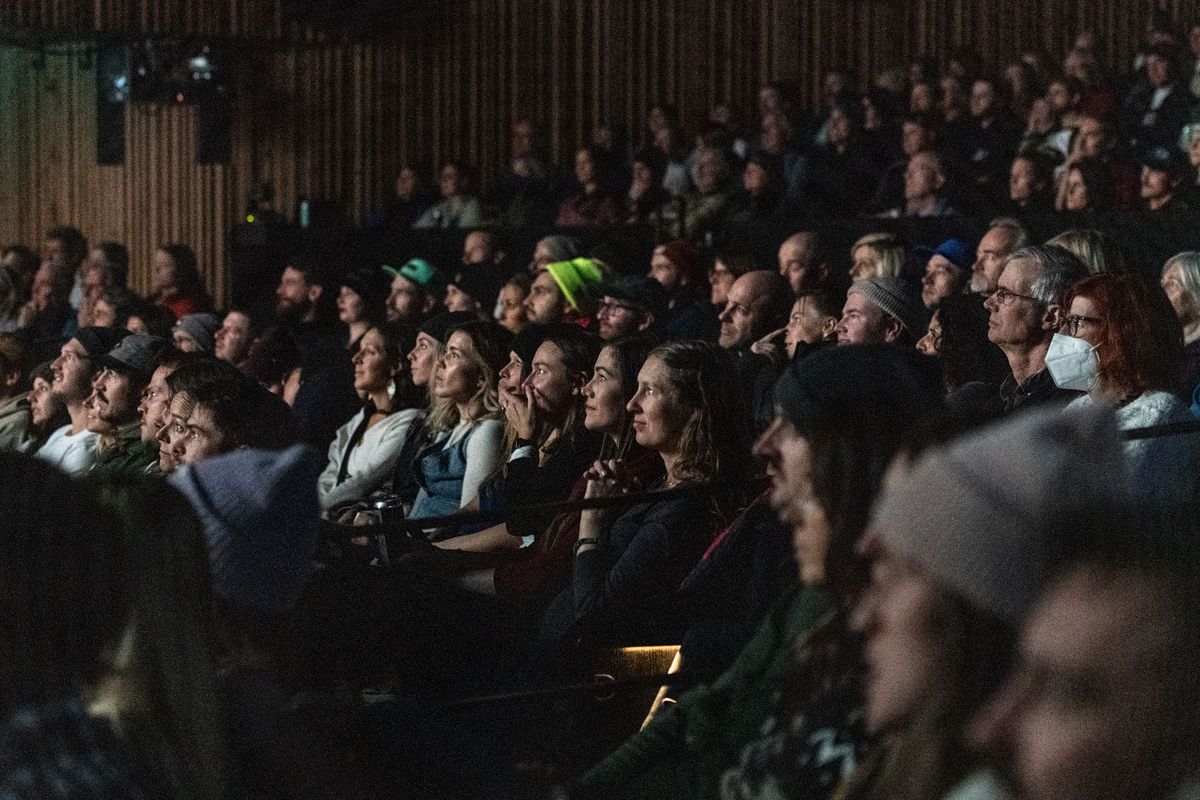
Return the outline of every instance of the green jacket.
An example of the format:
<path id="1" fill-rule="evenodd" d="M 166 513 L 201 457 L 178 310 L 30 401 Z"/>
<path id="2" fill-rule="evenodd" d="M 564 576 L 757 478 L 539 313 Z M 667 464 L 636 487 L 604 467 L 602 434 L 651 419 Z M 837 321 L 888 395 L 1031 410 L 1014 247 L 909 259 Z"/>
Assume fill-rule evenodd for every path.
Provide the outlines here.
<path id="1" fill-rule="evenodd" d="M 24 452 L 33 444 L 35 436 L 32 426 L 28 393 L 23 393 L 0 403 L 0 450 L 9 450 Z"/>
<path id="2" fill-rule="evenodd" d="M 141 440 L 140 424 L 133 423 L 118 430 L 113 444 L 100 451 L 89 474 L 96 475 L 158 475 L 159 449 L 157 445 L 146 443 Z"/>
<path id="3" fill-rule="evenodd" d="M 761 625 L 732 665 L 714 683 L 687 691 L 676 704 L 662 707 L 650 724 L 584 775 L 577 786 L 580 797 L 685 798 L 700 800 L 716 797 L 717 781 L 726 769 L 737 764 L 744 745 L 759 735 L 762 724 L 771 714 L 773 696 L 794 657 L 793 644 L 835 607 L 829 595 L 819 588 L 796 586 L 774 604 Z"/>

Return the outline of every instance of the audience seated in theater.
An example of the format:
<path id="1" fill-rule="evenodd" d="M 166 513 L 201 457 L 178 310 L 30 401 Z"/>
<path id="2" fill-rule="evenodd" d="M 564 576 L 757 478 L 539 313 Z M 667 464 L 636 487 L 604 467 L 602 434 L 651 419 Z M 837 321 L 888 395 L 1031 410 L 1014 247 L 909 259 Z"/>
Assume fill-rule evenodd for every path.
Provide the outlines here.
<path id="1" fill-rule="evenodd" d="M 95 360 L 101 370 L 94 380 L 92 394 L 85 403 L 89 408 L 88 431 L 99 435 L 95 458 L 89 474 L 116 475 L 158 474 L 159 448 L 155 439 L 144 437 L 140 402 L 169 345 L 165 340 L 138 334 L 130 334 L 122 339 L 106 354 Z"/>
<path id="2" fill-rule="evenodd" d="M 851 282 L 876 278 L 899 277 L 903 272 L 906 256 L 905 244 L 895 235 L 890 233 L 871 233 L 858 238 L 850 247 L 851 265 L 848 272 Z"/>
<path id="3" fill-rule="evenodd" d="M 552 223 L 556 210 L 558 190 L 554 166 L 548 162 L 537 141 L 537 132 L 532 120 L 521 118 L 512 123 L 510 157 L 505 167 L 497 177 L 490 198 L 491 203 L 497 207 L 501 223 L 510 228 L 532 227 Z"/>
<path id="4" fill-rule="evenodd" d="M 663 186 L 666 169 L 666 157 L 657 149 L 642 149 L 635 155 L 632 165 L 632 177 L 625 200 L 625 223 L 633 225 L 651 225 L 657 228 L 663 225 L 663 209 L 672 199 L 670 194 Z"/>
<path id="5" fill-rule="evenodd" d="M 1011 204 L 1013 213 L 1032 216 L 1043 216 L 1054 212 L 1054 197 L 1053 164 L 1046 156 L 1038 152 L 1023 152 L 1012 160 L 1009 176 L 1007 197 Z"/>
<path id="6" fill-rule="evenodd" d="M 752 347 L 766 336 L 780 341 L 788 322 L 792 296 L 784 279 L 776 271 L 756 270 L 742 275 L 730 288 L 726 304 L 719 317 L 721 323 L 718 344 L 733 355 L 736 382 L 743 393 L 744 409 L 748 411 L 752 434 L 756 434 L 766 427 L 774 410 L 771 391 L 782 364 L 771 357 L 773 353 L 761 355 Z"/>
<path id="7" fill-rule="evenodd" d="M 1010 217 L 1002 217 L 990 221 L 987 229 L 976 248 L 976 259 L 973 265 L 969 288 L 972 293 L 988 296 L 996 290 L 1005 260 L 1011 252 L 1025 246 L 1028 241 L 1028 235 L 1018 220 Z"/>
<path id="8" fill-rule="evenodd" d="M 814 231 L 801 231 L 790 236 L 781 243 L 777 255 L 779 273 L 786 279 L 793 294 L 816 290 L 824 287 L 830 279 L 831 271 L 829 254 L 820 235 Z M 713 304 L 718 305 L 714 297 Z"/>
<path id="9" fill-rule="evenodd" d="M 538 633 L 539 646 L 548 654 L 542 668 L 552 670 L 556 656 L 565 655 L 577 640 L 589 647 L 604 643 L 648 643 L 674 640 L 682 632 L 665 625 L 664 605 L 707 547 L 723 519 L 738 507 L 745 479 L 746 453 L 745 421 L 735 387 L 719 376 L 731 374 L 730 355 L 713 344 L 681 341 L 661 346 L 650 354 L 638 375 L 638 388 L 628 405 L 637 444 L 658 453 L 664 465 L 664 477 L 642 488 L 652 490 L 704 484 L 707 489 L 616 511 L 590 510 L 582 512 L 570 585 L 550 604 Z M 623 458 L 596 462 L 588 474 L 587 497 L 602 497 L 636 489 Z"/>
<path id="10" fill-rule="evenodd" d="M 552 262 L 534 278 L 529 294 L 524 303 L 525 312 L 529 322 L 544 325 L 565 322 L 573 323 L 587 329 L 594 327 L 594 315 L 598 304 L 600 287 L 607 278 L 607 269 L 601 262 L 588 258 L 576 258 L 569 261 Z"/>
<path id="11" fill-rule="evenodd" d="M 1078 211 L 1093 206 L 1103 210 L 1110 208 L 1120 212 L 1131 211 L 1136 207 L 1140 188 L 1139 174 L 1132 164 L 1116 157 L 1118 142 L 1115 130 L 1112 125 L 1086 116 L 1081 122 L 1063 171 L 1056 203 L 1056 209 Z M 1078 191 L 1078 186 L 1070 187 L 1071 172 L 1085 161 L 1091 166 L 1081 170 L 1077 180 L 1082 180 L 1095 195 L 1090 204 L 1083 204 L 1077 199 L 1068 204 L 1066 195 L 1072 191 Z"/>
<path id="12" fill-rule="evenodd" d="M 116 287 L 125 287 L 128 272 L 129 254 L 124 245 L 116 242 L 103 242 L 89 250 L 87 258 L 81 267 L 81 281 L 82 297 L 76 314 L 80 326 L 102 324 L 95 320 L 95 307 L 100 298 L 108 289 Z"/>
<path id="13" fill-rule="evenodd" d="M 749 252 L 732 248 L 725 248 L 715 254 L 708 275 L 710 290 L 710 301 L 713 308 L 719 314 L 728 301 L 728 293 L 734 282 L 743 275 L 756 269 L 754 258 Z"/>
<path id="14" fill-rule="evenodd" d="M 400 322 L 417 325 L 437 314 L 441 309 L 441 300 L 445 292 L 445 280 L 433 265 L 421 258 L 413 258 L 398 268 L 384 264 L 381 270 L 391 278 L 390 292 L 386 302 L 386 318 L 388 322 Z"/>
<path id="15" fill-rule="evenodd" d="M 220 319 L 217 315 L 209 312 L 185 315 L 177 321 L 172 332 L 172 340 L 176 348 L 183 352 L 194 352 L 213 353 L 215 346 L 215 337 L 220 325 Z"/>
<path id="16" fill-rule="evenodd" d="M 667 295 L 662 285 L 649 276 L 624 276 L 601 287 L 601 299 L 596 314 L 598 336 L 605 341 L 611 341 L 626 336 L 649 331 L 657 331 L 660 321 L 664 318 L 667 305 Z"/>
<path id="17" fill-rule="evenodd" d="M 71 422 L 62 398 L 52 392 L 53 373 L 50 362 L 44 362 L 31 370 L 31 388 L 28 394 L 28 401 L 30 412 L 30 438 L 23 452 L 35 454 L 52 433 Z"/>
<path id="18" fill-rule="evenodd" d="M 386 309 L 386 299 L 389 293 L 389 286 L 386 274 L 374 267 L 364 267 L 350 272 L 343 276 L 336 300 L 337 319 L 346 329 L 344 345 L 347 352 L 353 356 L 358 350 L 363 336 L 370 330 L 383 322 Z M 236 364 L 235 360 L 227 359 Z"/>
<path id="19" fill-rule="evenodd" d="M 939 376 L 915 351 L 888 347 L 833 348 L 791 365 L 776 387 L 778 416 L 754 448 L 767 462 L 772 484 L 770 502 L 793 532 L 798 582 L 773 602 L 761 624 L 731 666 L 714 681 L 682 693 L 677 703 L 663 706 L 646 727 L 584 775 L 576 786 L 578 797 L 680 797 L 707 798 L 756 796 L 765 764 L 786 767 L 770 776 L 815 798 L 829 797 L 833 787 L 817 778 L 826 769 L 840 775 L 851 771 L 868 744 L 861 722 L 863 676 L 856 641 L 848 629 L 848 615 L 867 576 L 858 553 L 858 542 L 886 469 L 906 429 L 933 410 L 941 393 Z M 836 734 L 841 747 L 819 748 Z M 802 752 L 780 750 L 783 743 L 793 743 Z M 804 720 L 810 707 L 821 713 Z"/>
<path id="20" fill-rule="evenodd" d="M 426 193 L 420 171 L 412 164 L 405 164 L 399 169 L 386 197 L 381 205 L 371 210 L 364 221 L 364 230 L 395 235 L 402 235 L 411 229 L 432 204 Z"/>
<path id="21" fill-rule="evenodd" d="M 574 173 L 581 191 L 563 201 L 559 208 L 555 224 L 561 227 L 606 227 L 618 224 L 622 218 L 620 204 L 616 197 L 608 193 L 601 173 L 602 155 L 593 147 L 584 147 L 577 151 L 575 156 Z"/>
<path id="22" fill-rule="evenodd" d="M 683 240 L 672 240 L 655 248 L 652 254 L 648 274 L 662 285 L 668 295 L 667 311 L 658 332 L 665 341 L 692 339 L 708 339 L 717 327 L 715 317 L 705 298 L 705 271 L 702 254 L 695 246 Z"/>
<path id="23" fill-rule="evenodd" d="M 53 358 L 55 349 L 72 336 L 78 328 L 76 313 L 69 304 L 70 274 L 63 268 L 48 261 L 42 263 L 33 278 L 29 301 L 21 308 L 17 321 L 18 329 L 25 331 L 34 343 L 36 358 Z"/>
<path id="24" fill-rule="evenodd" d="M 0 451 L 8 450 L 28 453 L 38 438 L 37 430 L 33 424 L 30 400 L 29 368 L 30 348 L 22 337 L 9 333 L 0 333 Z"/>
<path id="25" fill-rule="evenodd" d="M 837 217 L 855 216 L 866 209 L 866 205 L 875 192 L 878 181 L 878 168 L 870 159 L 870 154 L 861 140 L 861 105 L 849 99 L 839 101 L 831 108 L 826 126 L 827 141 L 814 148 L 808 192 L 810 214 Z"/>
<path id="26" fill-rule="evenodd" d="M 531 281 L 528 274 L 517 273 L 508 278 L 500 290 L 496 303 L 495 316 L 497 323 L 514 335 L 520 332 L 528 323 L 524 302 L 529 295 L 531 288 Z"/>
<path id="27" fill-rule="evenodd" d="M 252 318 L 244 311 L 236 308 L 232 308 L 226 312 L 214 337 L 214 355 L 238 367 L 248 356 L 251 345 L 257 336 L 258 330 Z"/>
<path id="28" fill-rule="evenodd" d="M 928 249 L 918 248 L 918 255 L 928 255 L 921 282 L 921 293 L 922 301 L 926 307 L 931 309 L 942 300 L 962 294 L 968 281 L 972 264 L 971 249 L 967 242 L 956 238 L 943 240 L 931 253 Z"/>
<path id="29" fill-rule="evenodd" d="M 1164 264 L 1160 285 L 1182 327 L 1185 358 L 1177 394 L 1186 401 L 1190 401 L 1200 381 L 1200 252 L 1188 251 L 1173 256 Z"/>
<path id="30" fill-rule="evenodd" d="M 1001 410 L 997 398 L 1000 385 L 1010 373 L 1004 353 L 988 339 L 989 314 L 980 295 L 960 295 L 943 300 L 933 307 L 926 335 L 916 342 L 918 351 L 937 358 L 941 365 L 947 393 L 945 404 L 951 411 L 962 411 L 975 419 L 997 417 Z"/>
<path id="31" fill-rule="evenodd" d="M 953 216 L 958 213 L 952 205 L 946 195 L 947 174 L 941 157 L 934 152 L 926 150 L 910 157 L 905 170 L 903 203 L 899 206 L 883 213 L 883 217 L 942 217 Z"/>
<path id="32" fill-rule="evenodd" d="M 1185 158 L 1175 150 L 1168 150 L 1164 148 L 1155 148 L 1143 156 L 1141 169 L 1140 192 L 1142 207 L 1151 212 L 1172 213 L 1176 214 L 1188 210 L 1188 194 L 1186 180 L 1191 170 Z"/>
<path id="33" fill-rule="evenodd" d="M 550 263 L 560 261 L 569 261 L 582 255 L 580 244 L 575 238 L 562 234 L 554 234 L 542 238 L 536 243 L 528 270 L 529 274 L 534 277 Z"/>
<path id="34" fill-rule="evenodd" d="M 1114 238 L 1105 232 L 1094 229 L 1069 229 L 1047 240 L 1045 244 L 1060 246 L 1072 253 L 1083 263 L 1089 274 L 1110 273 L 1121 273 L 1127 271 L 1124 254 Z"/>

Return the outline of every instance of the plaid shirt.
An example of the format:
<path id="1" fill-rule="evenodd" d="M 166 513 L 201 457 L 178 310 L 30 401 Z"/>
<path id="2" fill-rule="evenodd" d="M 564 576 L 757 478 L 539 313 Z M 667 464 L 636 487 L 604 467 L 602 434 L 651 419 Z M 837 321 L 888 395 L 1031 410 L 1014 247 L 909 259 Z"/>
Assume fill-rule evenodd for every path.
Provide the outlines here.
<path id="1" fill-rule="evenodd" d="M 0 800 L 138 800 L 163 797 L 163 793 L 153 790 L 154 783 L 142 765 L 136 763 L 107 721 L 87 715 L 78 697 L 49 703 L 21 707 L 0 721 Z"/>

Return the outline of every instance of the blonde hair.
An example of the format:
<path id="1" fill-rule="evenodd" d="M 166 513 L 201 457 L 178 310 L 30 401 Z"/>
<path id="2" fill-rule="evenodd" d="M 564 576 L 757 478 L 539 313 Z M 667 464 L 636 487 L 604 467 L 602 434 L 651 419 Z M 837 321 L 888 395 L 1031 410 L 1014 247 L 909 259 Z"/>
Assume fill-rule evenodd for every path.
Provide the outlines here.
<path id="1" fill-rule="evenodd" d="M 499 400 L 496 370 L 479 351 L 477 333 L 472 327 L 472 322 L 460 327 L 454 328 L 446 338 L 456 332 L 464 333 L 471 342 L 471 346 L 463 350 L 463 355 L 479 374 L 480 379 L 478 388 L 467 403 L 469 420 L 473 422 L 500 418 L 504 415 Z M 452 429 L 464 420 L 460 418 L 458 404 L 447 399 L 436 398 L 431 390 L 427 429 L 430 436 L 435 437 L 440 433 Z M 439 365 L 445 357 L 446 343 L 440 347 L 438 359 Z"/>
<path id="2" fill-rule="evenodd" d="M 1062 232 L 1049 240 L 1045 244 L 1060 246 L 1075 255 L 1085 266 L 1089 274 L 1114 273 L 1122 273 L 1127 271 L 1123 255 L 1115 240 L 1106 233 L 1091 229 L 1073 229 Z"/>
<path id="3" fill-rule="evenodd" d="M 896 236 L 890 233 L 878 232 L 864 235 L 854 242 L 850 250 L 851 258 L 861 248 L 865 248 L 871 253 L 875 266 L 876 273 L 874 277 L 899 277 L 902 273 L 905 261 L 905 246 Z"/>

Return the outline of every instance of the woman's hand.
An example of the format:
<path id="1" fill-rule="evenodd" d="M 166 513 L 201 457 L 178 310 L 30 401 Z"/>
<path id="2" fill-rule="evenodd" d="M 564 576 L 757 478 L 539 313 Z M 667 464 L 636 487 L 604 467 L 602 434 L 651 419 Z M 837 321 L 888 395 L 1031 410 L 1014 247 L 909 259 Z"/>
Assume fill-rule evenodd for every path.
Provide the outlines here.
<path id="1" fill-rule="evenodd" d="M 633 493 L 641 490 L 641 482 L 635 476 L 631 475 L 621 459 L 612 459 L 605 461 L 596 461 L 586 473 L 588 482 L 584 498 L 608 497 Z"/>
<path id="2" fill-rule="evenodd" d="M 751 346 L 751 352 L 766 356 L 771 359 L 775 366 L 779 367 L 786 363 L 787 359 L 786 351 L 783 345 L 783 338 L 787 330 L 786 326 L 768 334 L 755 342 Z"/>
<path id="3" fill-rule="evenodd" d="M 532 386 L 523 386 L 523 395 L 509 396 L 504 410 L 508 422 L 513 428 L 519 438 L 529 441 L 533 441 L 537 424 L 537 411 Z"/>

